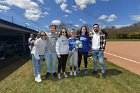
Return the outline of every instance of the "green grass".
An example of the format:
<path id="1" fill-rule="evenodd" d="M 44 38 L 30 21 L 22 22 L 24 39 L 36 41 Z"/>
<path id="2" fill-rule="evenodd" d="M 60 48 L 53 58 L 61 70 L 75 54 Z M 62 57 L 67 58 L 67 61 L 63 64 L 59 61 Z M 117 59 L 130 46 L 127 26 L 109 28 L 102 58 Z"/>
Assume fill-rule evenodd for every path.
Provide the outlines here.
<path id="1" fill-rule="evenodd" d="M 107 41 L 140 41 L 140 39 L 107 39 Z"/>
<path id="2" fill-rule="evenodd" d="M 50 78 L 46 80 L 45 77 L 45 62 L 42 63 L 42 77 L 43 81 L 42 83 L 38 83 L 34 81 L 34 78 L 32 74 L 32 69 L 33 65 L 31 61 L 24 62 L 27 61 L 24 59 L 27 59 L 23 57 L 21 58 L 17 58 L 17 61 L 5 67 L 0 69 L 0 79 L 0 93 L 139 93 L 140 91 L 140 76 L 134 74 L 126 70 L 108 62 L 109 61 L 105 61 L 107 75 L 106 79 L 102 79 L 100 71 L 99 74 L 100 78 L 97 78 L 93 75 L 92 74 L 93 68 L 92 59 L 89 58 L 88 62 L 89 62 L 88 66 L 90 71 L 90 74 L 88 75 L 81 74 L 75 77 L 73 76 L 68 76 L 68 78 L 62 78 L 61 80 L 55 79 L 51 76 Z M 67 71 L 69 71 L 68 64 L 67 66 Z M 83 68 L 83 61 L 82 63 L 82 70 Z"/>

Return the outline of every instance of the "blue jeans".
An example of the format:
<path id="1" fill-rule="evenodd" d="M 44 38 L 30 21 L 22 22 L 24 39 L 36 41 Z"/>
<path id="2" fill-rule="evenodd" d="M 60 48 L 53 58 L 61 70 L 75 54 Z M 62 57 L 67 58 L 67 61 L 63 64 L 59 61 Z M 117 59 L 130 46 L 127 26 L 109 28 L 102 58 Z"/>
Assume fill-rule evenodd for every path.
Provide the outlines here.
<path id="1" fill-rule="evenodd" d="M 98 60 L 101 66 L 102 72 L 103 73 L 105 73 L 105 69 L 104 60 L 104 52 L 101 50 L 92 50 L 93 60 L 94 67 L 94 71 L 97 71 L 97 60 Z"/>
<path id="2" fill-rule="evenodd" d="M 45 54 L 46 66 L 46 68 L 47 66 L 46 71 L 50 73 L 51 72 L 50 69 L 50 62 L 52 62 L 52 73 L 55 73 L 56 71 L 56 61 L 57 57 L 56 53 L 50 52 L 46 51 L 48 52 L 45 52 Z"/>
<path id="3" fill-rule="evenodd" d="M 32 55 L 32 61 L 34 66 L 33 71 L 33 75 L 34 73 L 35 77 L 39 74 L 41 73 L 41 64 L 44 57 L 44 55 L 40 55 L 40 60 L 35 59 L 34 55 Z"/>

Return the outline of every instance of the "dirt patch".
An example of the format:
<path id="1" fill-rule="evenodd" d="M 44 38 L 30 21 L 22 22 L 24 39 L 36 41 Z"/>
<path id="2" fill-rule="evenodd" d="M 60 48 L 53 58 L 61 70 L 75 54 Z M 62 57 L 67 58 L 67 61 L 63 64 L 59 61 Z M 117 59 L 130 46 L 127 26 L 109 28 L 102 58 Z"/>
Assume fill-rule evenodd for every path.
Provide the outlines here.
<path id="1" fill-rule="evenodd" d="M 126 41 L 128 42 L 107 42 L 107 44 L 105 52 L 105 56 L 107 59 L 109 61 L 117 65 L 127 69 L 128 70 L 136 74 L 140 75 L 140 42 L 130 42 Z"/>

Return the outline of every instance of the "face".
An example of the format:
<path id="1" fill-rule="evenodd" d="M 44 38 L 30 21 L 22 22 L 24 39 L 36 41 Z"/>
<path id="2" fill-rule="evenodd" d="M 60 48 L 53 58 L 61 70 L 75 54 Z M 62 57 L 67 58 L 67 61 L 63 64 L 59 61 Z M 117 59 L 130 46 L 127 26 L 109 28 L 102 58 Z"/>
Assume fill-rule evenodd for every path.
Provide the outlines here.
<path id="1" fill-rule="evenodd" d="M 76 35 L 76 33 L 75 32 L 71 32 L 71 37 L 75 37 Z"/>
<path id="2" fill-rule="evenodd" d="M 86 28 L 84 27 L 82 27 L 82 33 L 85 33 L 86 32 Z"/>
<path id="3" fill-rule="evenodd" d="M 94 25 L 93 28 L 95 32 L 98 32 L 99 30 L 99 26 L 98 25 Z"/>
<path id="4" fill-rule="evenodd" d="M 50 29 L 50 30 L 53 34 L 56 30 L 55 26 L 51 26 Z"/>
<path id="5" fill-rule="evenodd" d="M 42 32 L 40 35 L 40 38 L 44 40 L 45 38 L 46 40 L 47 35 L 46 37 L 46 33 Z"/>
<path id="6" fill-rule="evenodd" d="M 66 36 L 66 32 L 67 34 L 66 30 L 63 29 L 61 32 L 62 35 L 65 36 Z"/>
<path id="7" fill-rule="evenodd" d="M 32 34 L 29 35 L 31 36 L 29 37 L 34 38 L 34 35 Z"/>

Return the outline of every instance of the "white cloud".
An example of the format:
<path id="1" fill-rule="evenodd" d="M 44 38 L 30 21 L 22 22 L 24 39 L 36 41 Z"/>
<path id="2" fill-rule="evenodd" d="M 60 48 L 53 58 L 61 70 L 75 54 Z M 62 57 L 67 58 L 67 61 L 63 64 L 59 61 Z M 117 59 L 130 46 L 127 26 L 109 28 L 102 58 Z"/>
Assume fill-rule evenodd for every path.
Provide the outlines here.
<path id="1" fill-rule="evenodd" d="M 74 10 L 75 11 L 79 10 L 78 9 L 77 6 L 72 5 L 72 7 Z"/>
<path id="2" fill-rule="evenodd" d="M 23 9 L 29 9 L 34 8 L 38 8 L 38 7 L 37 3 L 33 2 L 30 0 L 3 0 L 3 3 L 7 4 L 11 6 L 13 5 Z"/>
<path id="3" fill-rule="evenodd" d="M 78 24 L 74 25 L 74 26 L 78 28 L 80 26 Z"/>
<path id="4" fill-rule="evenodd" d="M 101 20 L 108 22 L 112 22 L 113 21 L 118 17 L 114 14 L 113 14 L 109 16 L 105 15 L 101 15 L 98 19 Z"/>
<path id="5" fill-rule="evenodd" d="M 67 12 L 67 13 L 71 13 L 71 11 L 67 9 L 67 5 L 68 6 L 66 3 L 62 3 L 60 6 L 61 10 Z"/>
<path id="6" fill-rule="evenodd" d="M 55 1 L 57 4 L 66 3 L 68 1 L 66 0 L 55 0 Z"/>
<path id="7" fill-rule="evenodd" d="M 52 24 L 56 25 L 60 25 L 61 23 L 61 21 L 59 20 L 54 20 L 53 19 Z"/>
<path id="8" fill-rule="evenodd" d="M 2 5 L 0 5 L 0 12 L 5 12 L 10 9 L 10 7 Z"/>
<path id="9" fill-rule="evenodd" d="M 44 0 L 37 0 L 41 3 L 44 4 Z"/>
<path id="10" fill-rule="evenodd" d="M 117 28 L 126 27 L 132 25 L 130 24 L 127 24 L 123 25 L 113 25 Z"/>
<path id="11" fill-rule="evenodd" d="M 49 15 L 49 13 L 47 12 L 45 12 L 41 14 L 41 17 L 44 17 Z"/>
<path id="12" fill-rule="evenodd" d="M 140 15 L 134 15 L 130 16 L 132 20 L 139 21 L 140 21 Z"/>
<path id="13" fill-rule="evenodd" d="M 71 13 L 73 12 L 68 9 L 67 8 L 68 5 L 66 4 L 67 0 L 56 0 L 54 1 L 58 4 L 60 4 L 60 9 L 65 12 L 70 13 Z"/>
<path id="14" fill-rule="evenodd" d="M 108 18 L 109 17 L 105 15 L 101 15 L 98 19 L 100 20 L 104 20 Z"/>
<path id="15" fill-rule="evenodd" d="M 111 0 L 102 0 L 100 1 L 108 2 Z"/>
<path id="16" fill-rule="evenodd" d="M 24 16 L 29 20 L 35 21 L 39 19 L 41 14 L 42 13 L 38 10 L 32 9 L 28 9 L 30 10 L 25 10 Z"/>
<path id="17" fill-rule="evenodd" d="M 31 24 L 28 23 L 24 23 L 28 26 Z"/>
<path id="18" fill-rule="evenodd" d="M 80 19 L 78 20 L 84 24 L 86 24 L 86 21 L 82 20 L 84 19 Z"/>
<path id="19" fill-rule="evenodd" d="M 115 14 L 113 14 L 109 16 L 107 20 L 107 22 L 111 22 L 115 20 L 117 17 Z"/>
<path id="20" fill-rule="evenodd" d="M 43 14 L 42 12 L 42 17 L 49 15 L 49 13 L 48 12 L 44 12 Z"/>
<path id="21" fill-rule="evenodd" d="M 63 15 L 66 17 L 68 17 L 68 15 Z"/>
<path id="22" fill-rule="evenodd" d="M 42 26 L 48 30 L 49 29 L 49 25 L 45 25 L 47 26 Z"/>
<path id="23" fill-rule="evenodd" d="M 84 8 L 86 8 L 87 4 L 92 4 L 96 3 L 96 0 L 75 0 L 76 5 L 79 6 L 82 11 Z"/>
<path id="24" fill-rule="evenodd" d="M 38 4 L 34 2 L 33 2 L 30 0 L 2 0 L 0 3 L 6 4 L 10 6 L 16 6 L 17 7 L 25 10 L 24 16 L 29 20 L 33 20 L 34 21 L 38 20 L 41 16 L 41 10 L 39 8 Z"/>

